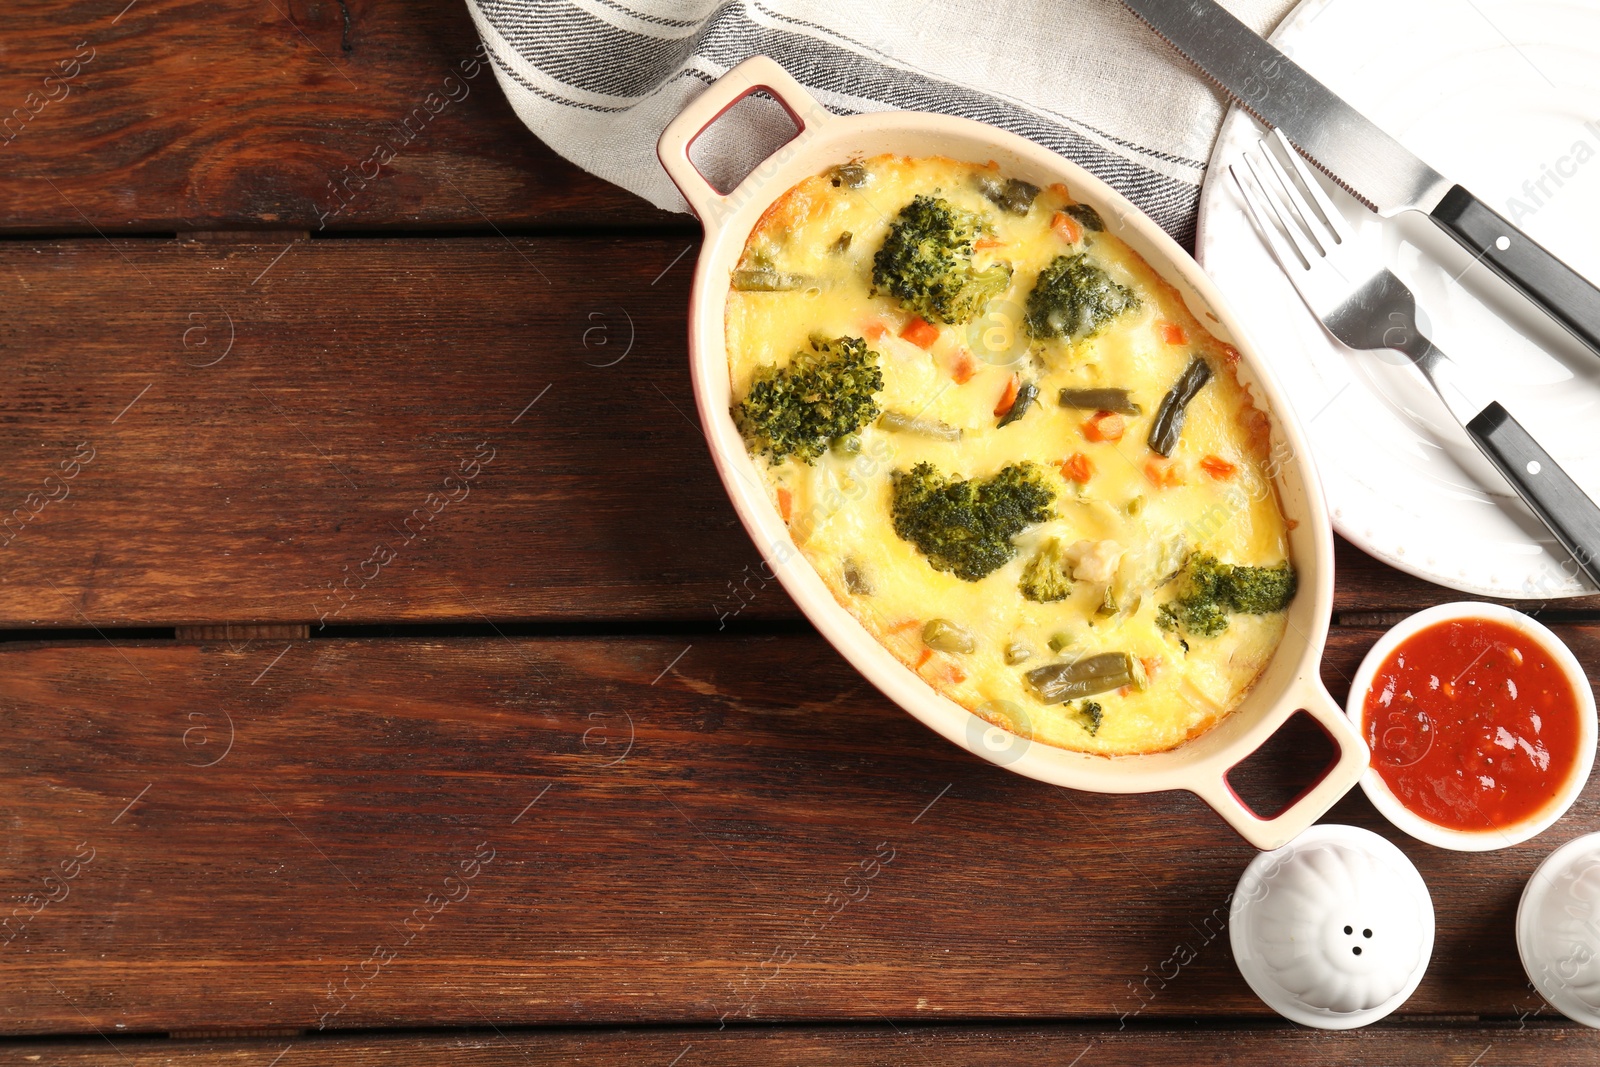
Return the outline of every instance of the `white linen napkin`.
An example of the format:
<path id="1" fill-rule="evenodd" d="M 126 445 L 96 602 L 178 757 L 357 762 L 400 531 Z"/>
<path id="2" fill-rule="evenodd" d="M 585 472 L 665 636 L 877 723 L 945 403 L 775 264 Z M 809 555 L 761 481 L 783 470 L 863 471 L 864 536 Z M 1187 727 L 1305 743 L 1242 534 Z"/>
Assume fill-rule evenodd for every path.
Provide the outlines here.
<path id="1" fill-rule="evenodd" d="M 659 165 L 653 148 L 662 129 L 707 84 L 751 54 L 769 54 L 835 114 L 897 109 L 930 111 L 979 119 L 1029 138 L 1082 165 L 1127 196 L 1188 248 L 1193 246 L 1199 185 L 1226 106 L 1221 93 L 1116 0 L 1029 0 L 1011 5 L 977 0 L 876 0 L 871 5 L 827 0 L 467 0 L 503 90 L 522 120 L 546 144 L 581 167 L 670 211 L 688 207 Z M 784 139 L 791 128 L 776 105 L 740 108 L 739 124 L 725 118 L 704 137 L 704 154 L 726 173 L 711 178 L 739 177 Z M 1291 0 L 1229 0 L 1228 8 L 1259 32 L 1268 31 L 1292 8 Z"/>

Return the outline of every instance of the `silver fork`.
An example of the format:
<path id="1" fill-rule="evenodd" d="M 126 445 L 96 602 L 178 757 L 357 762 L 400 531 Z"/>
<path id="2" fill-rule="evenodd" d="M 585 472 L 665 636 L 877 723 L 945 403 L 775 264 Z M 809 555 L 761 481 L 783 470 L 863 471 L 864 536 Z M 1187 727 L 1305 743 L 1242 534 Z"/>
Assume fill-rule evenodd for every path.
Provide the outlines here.
<path id="1" fill-rule="evenodd" d="M 1348 225 L 1281 133 L 1276 130 L 1243 156 L 1255 186 L 1230 165 L 1229 170 L 1256 225 L 1309 308 L 1334 338 L 1356 350 L 1400 352 L 1417 367 L 1476 444 L 1569 553 L 1595 585 L 1600 588 L 1600 509 L 1499 402 L 1487 400 L 1465 371 L 1418 330 L 1414 295 L 1398 277 L 1380 264 L 1368 262 L 1354 246 Z M 1288 160 L 1294 177 L 1283 167 L 1278 156 Z"/>

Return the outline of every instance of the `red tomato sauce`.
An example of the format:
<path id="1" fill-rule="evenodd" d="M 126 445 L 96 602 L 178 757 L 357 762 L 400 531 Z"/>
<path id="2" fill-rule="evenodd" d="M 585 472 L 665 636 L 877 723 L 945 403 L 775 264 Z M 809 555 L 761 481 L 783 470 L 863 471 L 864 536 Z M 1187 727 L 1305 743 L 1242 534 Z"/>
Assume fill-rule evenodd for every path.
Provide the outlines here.
<path id="1" fill-rule="evenodd" d="M 1363 705 L 1363 731 L 1372 753 L 1372 764 L 1398 799 L 1415 814 L 1444 827 L 1471 832 L 1508 826 L 1531 818 L 1555 798 L 1577 762 L 1580 726 L 1578 699 L 1565 673 L 1539 643 L 1502 622 L 1475 619 L 1440 622 L 1401 641 L 1376 673 Z"/>

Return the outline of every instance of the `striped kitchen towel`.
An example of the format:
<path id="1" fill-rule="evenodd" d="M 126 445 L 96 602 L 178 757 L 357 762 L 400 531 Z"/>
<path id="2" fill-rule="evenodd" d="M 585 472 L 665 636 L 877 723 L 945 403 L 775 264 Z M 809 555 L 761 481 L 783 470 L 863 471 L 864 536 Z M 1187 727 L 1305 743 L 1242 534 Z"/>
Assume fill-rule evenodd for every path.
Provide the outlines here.
<path id="1" fill-rule="evenodd" d="M 1219 93 L 1116 0 L 1025 0 L 1011 5 L 981 0 L 725 0 L 467 0 L 504 92 L 528 128 L 563 157 L 667 210 L 686 211 L 688 207 L 660 167 L 653 150 L 660 132 L 684 104 L 725 71 L 755 53 L 772 56 L 831 111 L 839 115 L 900 108 L 976 118 L 1024 136 L 1080 164 L 1122 192 L 1186 246 L 1192 248 L 1200 182 L 1226 105 Z M 702 137 L 709 178 L 724 185 L 749 170 L 793 130 L 775 103 L 742 107 Z M 1230 0 L 1229 7 L 1257 31 L 1270 30 L 1292 5 L 1286 0 Z"/>

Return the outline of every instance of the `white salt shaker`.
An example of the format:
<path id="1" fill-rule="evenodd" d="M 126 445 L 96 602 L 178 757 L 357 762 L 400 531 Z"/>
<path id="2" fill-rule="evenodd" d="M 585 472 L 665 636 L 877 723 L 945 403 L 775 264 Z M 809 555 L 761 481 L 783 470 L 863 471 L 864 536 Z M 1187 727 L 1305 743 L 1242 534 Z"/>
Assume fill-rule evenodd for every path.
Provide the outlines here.
<path id="1" fill-rule="evenodd" d="M 1600 833 L 1592 833 L 1569 842 L 1550 854 L 1530 877 L 1521 899 L 1517 917 L 1517 944 L 1523 967 L 1540 995 L 1564 1016 L 1588 1026 L 1600 1028 Z"/>
<path id="2" fill-rule="evenodd" d="M 1325 1029 L 1349 1029 L 1373 1023 L 1397 1009 L 1414 992 L 1430 960 L 1435 931 L 1431 896 L 1413 864 L 1395 845 L 1371 831 L 1351 826 L 1316 824 L 1283 848 L 1257 856 L 1241 876 L 1230 907 L 1230 938 L 1236 963 L 1251 989 L 1273 1010 L 1294 1022 Z"/>

